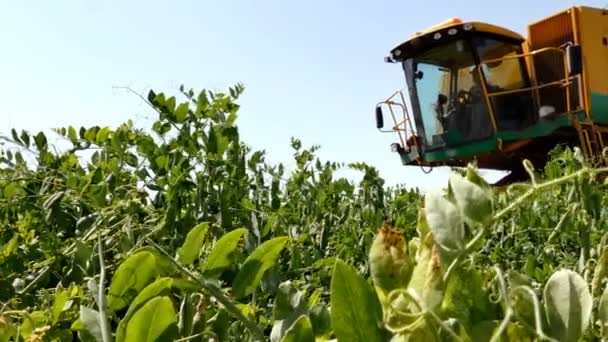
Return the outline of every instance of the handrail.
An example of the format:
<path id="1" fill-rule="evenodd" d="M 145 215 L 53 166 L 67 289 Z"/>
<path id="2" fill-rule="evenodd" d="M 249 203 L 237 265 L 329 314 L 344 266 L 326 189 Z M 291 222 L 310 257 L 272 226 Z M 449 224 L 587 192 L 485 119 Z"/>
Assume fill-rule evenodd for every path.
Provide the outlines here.
<path id="1" fill-rule="evenodd" d="M 570 85 L 576 76 L 568 76 L 568 66 L 567 55 L 564 49 L 556 47 L 547 47 L 528 52 L 480 61 L 480 65 L 493 63 L 508 60 L 517 59 L 522 57 L 527 58 L 547 52 L 560 52 L 563 63 L 563 77 L 558 80 L 546 83 L 540 85 L 536 84 L 529 87 L 509 90 L 490 92 L 486 90 L 488 102 L 490 97 L 494 97 L 523 92 L 533 91 L 557 85 L 565 87 L 566 107 L 566 112 L 571 112 Z M 535 91 L 533 95 L 537 103 L 540 103 L 540 95 Z M 491 105 L 490 110 L 493 119 L 495 120 L 495 115 Z M 479 73 L 483 74 L 482 68 L 479 68 Z M 484 86 L 485 89 L 485 83 L 481 82 Z"/>
<path id="2" fill-rule="evenodd" d="M 410 116 L 405 104 L 405 98 L 401 90 L 397 90 L 390 96 L 383 101 L 378 102 L 377 106 L 384 104 L 388 105 L 389 110 L 394 123 L 392 130 L 397 132 L 402 146 L 405 148 L 407 147 L 407 142 L 410 135 L 415 137 L 415 133 Z M 402 114 L 402 119 L 398 120 L 395 112 L 392 107 L 393 105 L 401 108 Z M 414 139 L 414 145 L 419 152 L 421 150 L 417 139 Z M 397 102 L 400 100 L 392 100 L 399 95 L 401 102 Z M 409 131 L 410 134 L 408 134 L 408 127 Z"/>
<path id="3" fill-rule="evenodd" d="M 532 56 L 549 51 L 555 51 L 559 52 L 565 56 L 565 51 L 559 48 L 555 47 L 546 47 L 544 48 L 543 48 L 524 53 L 513 55 L 505 56 L 498 58 L 490 59 L 482 61 L 481 62 L 480 64 L 485 64 L 497 62 L 506 60 Z"/>
<path id="4" fill-rule="evenodd" d="M 561 85 L 563 86 L 571 84 L 571 82 L 567 81 L 571 79 L 570 78 L 564 79 L 547 83 L 541 85 L 537 85 L 529 87 L 510 90 L 498 91 L 492 92 L 488 92 L 488 97 L 492 97 L 511 94 L 521 92 L 525 92 L 534 90 L 541 89 L 557 85 Z"/>

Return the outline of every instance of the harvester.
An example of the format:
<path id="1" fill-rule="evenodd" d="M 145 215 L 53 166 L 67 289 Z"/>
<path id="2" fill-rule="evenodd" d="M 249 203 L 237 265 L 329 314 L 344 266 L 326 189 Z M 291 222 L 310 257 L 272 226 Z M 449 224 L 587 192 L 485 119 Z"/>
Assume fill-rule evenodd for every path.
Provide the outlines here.
<path id="1" fill-rule="evenodd" d="M 597 159 L 608 142 L 608 9 L 574 6 L 527 25 L 527 39 L 512 30 L 488 23 L 452 18 L 421 32 L 416 33 L 406 41 L 393 48 L 384 60 L 389 63 L 399 63 L 403 69 L 407 85 L 376 105 L 376 127 L 383 132 L 396 132 L 399 140 L 390 146 L 400 157 L 402 165 L 422 167 L 425 172 L 441 166 L 462 167 L 473 161 L 479 168 L 511 172 L 497 185 L 524 180 L 527 175 L 521 163 L 526 158 L 539 168 L 547 162 L 549 152 L 558 144 L 579 147 L 587 159 Z M 390 129 L 384 129 L 384 114 L 390 114 L 393 124 Z"/>

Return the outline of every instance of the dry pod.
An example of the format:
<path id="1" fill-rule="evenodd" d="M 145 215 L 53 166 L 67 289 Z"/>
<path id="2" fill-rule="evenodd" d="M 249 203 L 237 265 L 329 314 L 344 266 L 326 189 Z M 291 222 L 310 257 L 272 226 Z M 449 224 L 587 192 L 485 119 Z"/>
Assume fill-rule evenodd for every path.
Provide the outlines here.
<path id="1" fill-rule="evenodd" d="M 392 290 L 406 287 L 410 277 L 413 264 L 408 253 L 406 240 L 400 232 L 389 226 L 384 226 L 378 233 L 371 246 L 369 255 L 370 269 L 374 283 L 381 297 L 386 296 Z"/>

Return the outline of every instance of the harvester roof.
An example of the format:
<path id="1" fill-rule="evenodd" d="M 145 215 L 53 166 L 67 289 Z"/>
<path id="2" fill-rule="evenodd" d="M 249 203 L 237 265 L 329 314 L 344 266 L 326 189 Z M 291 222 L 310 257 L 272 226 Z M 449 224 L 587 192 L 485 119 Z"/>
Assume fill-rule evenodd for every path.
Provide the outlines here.
<path id="1" fill-rule="evenodd" d="M 443 44 L 450 38 L 466 36 L 473 33 L 480 34 L 486 34 L 491 36 L 495 36 L 520 44 L 524 42 L 525 38 L 519 34 L 508 29 L 488 23 L 469 21 L 465 22 L 457 18 L 452 18 L 431 27 L 427 29 L 416 33 L 407 40 L 391 50 L 390 55 L 387 59 L 388 62 L 393 62 L 402 61 L 435 46 Z"/>

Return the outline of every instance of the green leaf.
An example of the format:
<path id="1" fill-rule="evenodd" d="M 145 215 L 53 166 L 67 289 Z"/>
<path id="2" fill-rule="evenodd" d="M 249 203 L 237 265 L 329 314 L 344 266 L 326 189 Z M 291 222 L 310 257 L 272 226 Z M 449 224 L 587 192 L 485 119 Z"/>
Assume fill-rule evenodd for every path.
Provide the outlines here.
<path id="1" fill-rule="evenodd" d="M 151 102 L 152 104 L 158 108 L 160 108 L 164 106 L 166 101 L 165 95 L 163 93 L 159 93 L 161 94 L 156 95 Z"/>
<path id="2" fill-rule="evenodd" d="M 109 128 L 108 127 L 104 127 L 97 132 L 96 139 L 96 143 L 99 145 L 101 145 L 105 143 L 108 139 L 111 132 Z"/>
<path id="3" fill-rule="evenodd" d="M 173 113 L 175 110 L 176 102 L 176 98 L 173 96 L 170 97 L 166 99 L 168 100 L 165 101 L 165 105 L 168 110 Z"/>
<path id="4" fill-rule="evenodd" d="M 296 289 L 291 281 L 286 281 L 278 285 L 278 290 L 275 296 L 273 306 L 273 317 L 274 323 L 271 331 L 270 338 L 271 342 L 280 341 L 285 335 L 288 329 L 293 326 L 296 320 L 302 315 L 307 314 L 308 310 L 307 304 L 304 296 L 304 292 Z"/>
<path id="5" fill-rule="evenodd" d="M 289 237 L 278 237 L 265 242 L 254 250 L 245 261 L 235 279 L 233 287 L 233 294 L 237 299 L 251 294 L 258 286 L 266 271 L 274 265 L 278 259 Z"/>
<path id="6" fill-rule="evenodd" d="M 20 331 L 22 336 L 27 339 L 34 331 L 36 329 L 46 325 L 48 322 L 48 316 L 45 312 L 41 311 L 35 311 L 25 317 L 20 327 Z"/>
<path id="7" fill-rule="evenodd" d="M 7 257 L 17 253 L 18 252 L 19 244 L 19 235 L 18 233 L 14 233 L 11 239 L 6 243 L 2 246 L 0 246 L 0 257 L 3 256 Z"/>
<path id="8" fill-rule="evenodd" d="M 62 290 L 56 294 L 54 299 L 53 310 L 53 322 L 56 323 L 60 320 L 62 314 L 67 303 L 69 298 L 69 294 L 67 290 Z"/>
<path id="9" fill-rule="evenodd" d="M 545 310 L 550 328 L 550 334 L 554 337 L 562 341 L 577 341 L 585 332 L 589 326 L 592 308 L 592 299 L 588 285 L 582 277 L 574 271 L 563 269 L 554 273 L 549 279 L 545 286 L 544 292 Z"/>
<path id="10" fill-rule="evenodd" d="M 99 128 L 97 127 L 92 127 L 88 129 L 87 129 L 85 133 L 85 137 L 84 138 L 88 141 L 94 142 L 96 139 Z"/>
<path id="11" fill-rule="evenodd" d="M 128 257 L 119 266 L 111 282 L 108 295 L 108 304 L 111 309 L 115 311 L 120 310 L 128 306 L 131 302 L 138 294 L 142 290 L 155 279 L 162 274 L 162 268 L 158 267 L 156 255 L 148 251 L 141 251 Z"/>
<path id="12" fill-rule="evenodd" d="M 122 340 L 129 322 L 135 313 L 140 309 L 150 300 L 159 296 L 170 296 L 173 290 L 180 289 L 190 291 L 194 291 L 197 289 L 197 285 L 185 279 L 176 279 L 167 277 L 163 277 L 156 280 L 152 283 L 146 286 L 134 299 L 131 303 L 127 312 L 119 324 L 116 334 L 118 340 Z"/>
<path id="13" fill-rule="evenodd" d="M 233 127 L 234 123 L 235 122 L 237 118 L 237 113 L 235 112 L 233 112 L 229 114 L 225 124 L 225 127 Z"/>
<path id="14" fill-rule="evenodd" d="M 99 313 L 95 310 L 82 306 L 80 308 L 80 320 L 82 325 L 82 329 L 92 336 L 96 342 L 103 342 L 103 338 L 101 325 L 99 319 Z"/>
<path id="15" fill-rule="evenodd" d="M 38 150 L 41 151 L 46 149 L 48 143 L 45 134 L 41 132 L 40 132 L 34 137 L 34 141 Z"/>
<path id="16" fill-rule="evenodd" d="M 501 337 L 495 340 L 499 341 L 534 341 L 536 340 L 533 332 L 516 322 L 509 322 L 507 326 Z M 493 321 L 485 320 L 477 323 L 473 326 L 471 333 L 471 338 L 465 340 L 476 341 L 491 341 L 493 335 L 500 325 L 501 321 Z"/>
<path id="17" fill-rule="evenodd" d="M 73 142 L 77 141 L 79 137 L 77 132 L 76 131 L 75 127 L 71 126 L 68 129 L 68 133 L 67 135 L 69 139 Z"/>
<path id="18" fill-rule="evenodd" d="M 359 274 L 355 268 L 338 259 L 335 266 L 331 281 L 330 289 L 331 313 L 332 323 L 335 335 L 339 341 L 360 342 L 386 341 L 379 327 L 379 323 L 382 316 L 380 304 L 375 294 L 374 290 L 364 277 Z"/>
<path id="19" fill-rule="evenodd" d="M 208 155 L 209 154 L 214 154 L 218 152 L 218 137 L 215 130 L 214 125 L 210 126 L 208 136 L 208 140 L 206 146 Z"/>
<path id="20" fill-rule="evenodd" d="M 177 251 L 178 257 L 178 261 L 187 266 L 193 263 L 199 255 L 200 251 L 203 247 L 205 242 L 205 238 L 209 227 L 209 222 L 204 222 L 191 229 L 187 235 L 184 243 L 181 248 Z"/>
<path id="21" fill-rule="evenodd" d="M 485 321 L 478 322 L 473 325 L 471 335 L 473 341 L 490 341 L 494 332 L 499 326 L 500 322 L 495 321 L 483 320 Z"/>
<path id="22" fill-rule="evenodd" d="M 241 238 L 248 230 L 244 228 L 240 228 L 231 231 L 222 236 L 217 242 L 208 257 L 202 269 L 205 276 L 213 278 L 218 277 L 228 268 L 233 264 L 233 259 L 234 253 L 238 246 Z"/>
<path id="23" fill-rule="evenodd" d="M 479 321 L 486 319 L 492 318 L 499 307 L 494 305 L 490 299 L 491 295 L 484 286 L 481 272 L 475 268 L 461 267 L 457 271 L 453 272 L 444 288 L 444 294 L 441 303 L 441 311 L 447 317 L 456 319 L 460 325 L 470 326 Z M 467 283 L 467 287 L 462 285 Z"/>
<path id="24" fill-rule="evenodd" d="M 24 130 L 23 130 L 20 136 L 22 141 L 26 147 L 30 148 L 30 137 L 28 133 Z"/>
<path id="25" fill-rule="evenodd" d="M 295 288 L 292 282 L 289 280 L 279 284 L 277 292 L 274 299 L 273 312 L 273 319 L 276 321 L 285 319 L 295 311 L 301 313 L 305 313 L 307 310 L 307 305 L 304 299 L 304 293 Z"/>
<path id="26" fill-rule="evenodd" d="M 157 95 L 156 94 L 153 90 L 150 90 L 148 94 L 148 97 L 147 98 L 150 103 L 153 103 Z"/>
<path id="27" fill-rule="evenodd" d="M 186 291 L 194 292 L 198 288 L 196 284 L 185 279 L 163 277 L 156 280 L 141 291 L 133 301 L 130 306 L 129 311 L 130 311 L 135 310 L 140 307 L 151 298 L 162 295 L 169 295 L 174 290 L 180 289 Z M 125 317 L 129 315 L 129 313 Z"/>
<path id="28" fill-rule="evenodd" d="M 526 323 L 534 327 L 536 323 L 534 303 L 534 299 L 529 292 L 523 291 L 517 291 L 512 294 L 513 309 L 515 313 L 518 320 Z"/>
<path id="29" fill-rule="evenodd" d="M 313 333 L 312 326 L 311 322 L 308 316 L 302 314 L 295 322 L 287 331 L 281 342 L 315 342 L 315 337 Z"/>
<path id="30" fill-rule="evenodd" d="M 126 326 L 124 342 L 130 342 L 174 341 L 178 334 L 176 315 L 176 311 L 170 298 L 166 296 L 156 297 L 150 300 L 138 310 L 134 314 Z"/>
<path id="31" fill-rule="evenodd" d="M 22 187 L 19 184 L 15 183 L 10 183 L 6 185 L 6 186 L 3 190 L 5 198 L 7 199 L 11 199 L 16 197 L 25 195 L 26 194 Z"/>
<path id="32" fill-rule="evenodd" d="M 426 220 L 436 242 L 444 248 L 454 250 L 462 250 L 464 247 L 464 223 L 457 207 L 439 192 L 431 192 L 426 195 L 425 200 L 425 212 Z"/>
<path id="33" fill-rule="evenodd" d="M 19 137 L 17 130 L 13 128 L 12 130 L 11 128 L 11 134 L 14 141 L 15 142 L 20 144 L 22 143 Z"/>
<path id="34" fill-rule="evenodd" d="M 4 342 L 17 341 L 18 339 L 16 338 L 18 333 L 17 328 L 17 324 L 13 324 L 12 320 L 9 316 L 0 315 L 0 342 Z"/>
<path id="35" fill-rule="evenodd" d="M 176 123 L 181 123 L 185 121 L 187 117 L 189 107 L 189 103 L 181 103 L 177 108 L 175 111 Z"/>
<path id="36" fill-rule="evenodd" d="M 454 172 L 451 176 L 449 181 L 452 188 L 456 203 L 463 215 L 475 222 L 484 224 L 491 220 L 493 211 L 491 193 L 485 190 L 481 187 Z"/>
<path id="37" fill-rule="evenodd" d="M 467 167 L 466 175 L 466 179 L 474 184 L 487 191 L 491 191 L 491 187 L 487 181 L 481 177 L 481 176 L 478 171 L 472 164 L 468 164 Z"/>
<path id="38" fill-rule="evenodd" d="M 319 338 L 328 338 L 331 334 L 332 330 L 331 321 L 331 317 L 330 313 L 328 309 L 322 305 L 318 304 L 311 309 L 309 314 L 312 326 L 313 326 L 314 335 Z"/>

